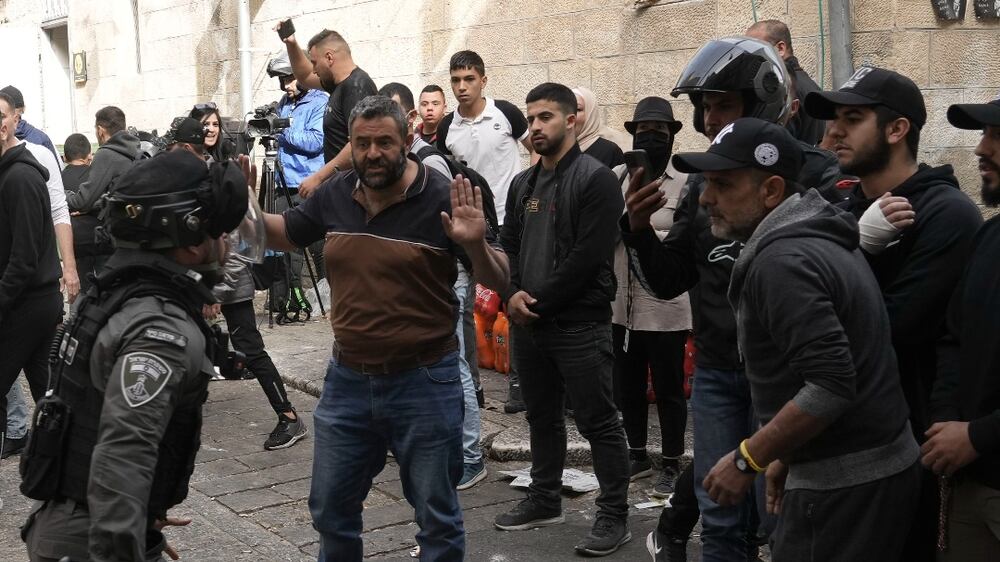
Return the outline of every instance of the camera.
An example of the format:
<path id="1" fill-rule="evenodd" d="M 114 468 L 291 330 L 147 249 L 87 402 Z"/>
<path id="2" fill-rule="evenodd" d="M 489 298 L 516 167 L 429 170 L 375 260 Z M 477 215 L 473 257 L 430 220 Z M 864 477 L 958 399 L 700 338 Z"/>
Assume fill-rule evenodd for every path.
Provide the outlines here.
<path id="1" fill-rule="evenodd" d="M 259 107 L 254 110 L 254 117 L 247 122 L 246 133 L 250 138 L 271 137 L 279 133 L 287 128 L 291 125 L 291 118 L 280 118 L 277 112 L 277 102 L 273 102 L 267 105 Z"/>

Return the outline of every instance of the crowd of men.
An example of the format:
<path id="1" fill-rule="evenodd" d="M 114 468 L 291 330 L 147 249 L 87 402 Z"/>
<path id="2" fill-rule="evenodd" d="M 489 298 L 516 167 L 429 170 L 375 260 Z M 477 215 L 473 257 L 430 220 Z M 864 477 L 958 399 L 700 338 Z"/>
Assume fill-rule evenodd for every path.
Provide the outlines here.
<path id="1" fill-rule="evenodd" d="M 199 104 L 172 125 L 167 150 L 149 158 L 118 107 L 104 107 L 95 116 L 98 151 L 79 133 L 65 140 L 62 167 L 50 139 L 23 120 L 24 100 L 13 86 L 0 91 L 0 340 L 0 404 L 7 413 L 3 455 L 22 454 L 22 493 L 38 501 L 22 531 L 32 560 L 155 560 L 172 553 L 161 528 L 186 522 L 166 515 L 185 496 L 198 446 L 201 411 L 211 374 L 233 370 L 226 337 L 206 320 L 223 314 L 237 356 L 258 380 L 279 419 L 264 448 L 287 448 L 307 435 L 260 337 L 253 304 L 265 242 L 285 284 L 272 288 L 268 306 L 290 307 L 307 258 L 329 284 L 333 352 L 312 424 L 315 452 L 309 506 L 320 541 L 320 560 L 361 560 L 363 501 L 391 453 L 415 517 L 420 560 L 463 560 L 467 548 L 458 492 L 473 487 L 488 474 L 479 441 L 481 396 L 472 313 L 477 284 L 498 292 L 510 319 L 511 372 L 505 413 L 524 412 L 531 432 L 531 484 L 524 499 L 493 522 L 497 530 L 515 532 L 563 523 L 560 491 L 569 415 L 590 444 L 599 489 L 594 526 L 574 549 L 588 556 L 609 556 L 630 540 L 628 483 L 657 473 L 651 494 L 671 499 L 645 543 L 654 562 L 686 560 L 692 530 L 700 517 L 703 561 L 754 561 L 767 543 L 773 560 L 994 560 L 1000 551 L 1000 315 L 997 219 L 985 221 L 948 166 L 919 162 L 920 134 L 928 119 L 923 95 L 911 79 L 890 69 L 862 66 L 836 91 L 821 91 L 797 63 L 788 26 L 770 19 L 750 26 L 745 35 L 709 41 L 694 55 L 669 93 L 694 105 L 692 123 L 676 120 L 670 101 L 657 96 L 640 99 L 623 135 L 603 122 L 596 92 L 553 82 L 536 85 L 518 105 L 486 96 L 487 63 L 473 50 L 450 57 L 450 86 L 459 106 L 449 113 L 442 85 L 426 85 L 417 95 L 400 82 L 377 88 L 340 34 L 324 29 L 303 47 L 278 27 L 287 52 L 268 65 L 284 94 L 276 111 L 292 123 L 274 134 L 281 179 L 264 214 L 257 205 L 257 172 L 213 102 Z M 1000 206 L 1000 104 L 999 100 L 949 107 L 951 125 L 983 133 L 977 148 L 983 205 Z M 692 328 L 696 353 L 690 405 L 694 420 L 694 462 L 683 462 L 687 409 L 683 385 L 685 343 Z M 647 377 L 652 381 L 663 446 L 660 459 L 647 453 Z M 688 125 L 711 141 L 705 152 L 673 153 L 674 139 Z M 30 439 L 17 377 L 24 371 L 38 411 Z M 64 324 L 62 290 L 74 307 Z"/>

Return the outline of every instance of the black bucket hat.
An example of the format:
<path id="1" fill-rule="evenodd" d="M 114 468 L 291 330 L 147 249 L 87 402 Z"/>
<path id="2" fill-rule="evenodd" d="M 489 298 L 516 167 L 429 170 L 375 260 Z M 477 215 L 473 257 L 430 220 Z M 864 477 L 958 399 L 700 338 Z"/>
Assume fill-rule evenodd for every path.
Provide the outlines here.
<path id="1" fill-rule="evenodd" d="M 624 127 L 629 134 L 634 135 L 639 122 L 650 121 L 667 122 L 672 135 L 676 135 L 678 131 L 682 128 L 682 123 L 674 118 L 671 105 L 668 101 L 663 98 L 654 96 L 650 96 L 639 101 L 636 107 L 632 120 L 624 123 Z"/>

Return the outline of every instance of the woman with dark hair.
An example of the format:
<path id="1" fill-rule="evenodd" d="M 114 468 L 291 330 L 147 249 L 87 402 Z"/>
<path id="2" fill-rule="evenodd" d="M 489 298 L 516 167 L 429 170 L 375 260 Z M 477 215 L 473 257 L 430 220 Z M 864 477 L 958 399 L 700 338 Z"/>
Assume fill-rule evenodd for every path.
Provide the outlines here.
<path id="1" fill-rule="evenodd" d="M 188 116 L 199 120 L 205 127 L 205 150 L 211 161 L 220 162 L 234 158 L 236 154 L 235 145 L 232 140 L 227 138 L 222 128 L 222 117 L 215 102 L 197 103 Z"/>

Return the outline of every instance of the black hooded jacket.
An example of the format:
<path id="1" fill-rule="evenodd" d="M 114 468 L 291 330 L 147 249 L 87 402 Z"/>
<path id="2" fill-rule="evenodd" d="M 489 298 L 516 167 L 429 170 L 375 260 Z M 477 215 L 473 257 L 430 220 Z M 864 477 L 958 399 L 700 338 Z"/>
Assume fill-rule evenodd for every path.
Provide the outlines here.
<path id="1" fill-rule="evenodd" d="M 17 301 L 26 297 L 58 292 L 61 269 L 57 252 L 48 191 L 46 185 L 48 171 L 33 157 L 24 143 L 4 152 L 0 158 L 0 322 Z"/>
<path id="2" fill-rule="evenodd" d="M 621 217 L 620 226 L 631 270 L 647 291 L 658 298 L 668 300 L 689 291 L 692 306 L 695 343 L 697 350 L 696 363 L 699 367 L 726 370 L 740 370 L 742 366 L 737 347 L 735 322 L 732 310 L 726 298 L 732 268 L 742 249 L 742 243 L 715 238 L 712 234 L 708 213 L 698 202 L 705 182 L 700 174 L 689 175 L 686 197 L 675 212 L 673 225 L 662 243 L 651 229 L 636 233 L 631 232 L 627 216 Z M 836 201 L 842 198 L 835 185 L 842 178 L 836 158 L 832 153 L 803 145 L 805 156 L 800 182 L 803 186 L 816 188 L 828 201 Z"/>
<path id="3" fill-rule="evenodd" d="M 880 286 L 890 320 L 893 346 L 896 352 L 903 389 L 909 405 L 914 433 L 921 442 L 930 420 L 929 403 L 937 365 L 935 345 L 943 334 L 946 309 L 968 259 L 973 239 L 982 222 L 982 216 L 975 204 L 961 190 L 950 165 L 935 167 L 921 164 L 917 172 L 891 192 L 895 196 L 907 197 L 915 212 L 915 224 L 905 230 L 879 255 L 865 255 Z M 840 206 L 860 218 L 872 203 L 858 185 Z"/>
<path id="4" fill-rule="evenodd" d="M 756 229 L 733 268 L 728 298 L 736 313 L 740 341 L 756 414 L 766 424 L 791 400 L 806 414 L 830 421 L 829 425 L 783 460 L 791 465 L 788 485 L 792 488 L 827 489 L 856 485 L 893 475 L 911 466 L 917 457 L 917 445 L 907 430 L 906 404 L 900 387 L 888 329 L 889 322 L 877 283 L 858 249 L 859 235 L 855 219 L 824 201 L 820 195 L 813 190 L 792 197 L 773 210 Z"/>

